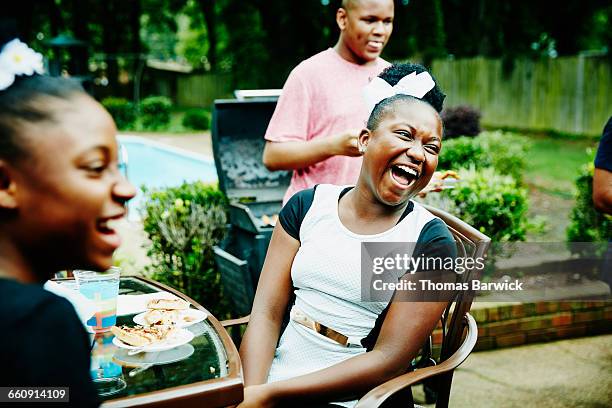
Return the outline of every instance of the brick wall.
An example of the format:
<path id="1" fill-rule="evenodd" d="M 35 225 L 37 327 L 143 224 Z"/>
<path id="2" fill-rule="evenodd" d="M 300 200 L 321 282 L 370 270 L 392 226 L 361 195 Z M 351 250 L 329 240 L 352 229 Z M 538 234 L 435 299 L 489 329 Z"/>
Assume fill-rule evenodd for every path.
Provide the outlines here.
<path id="1" fill-rule="evenodd" d="M 470 312 L 477 322 L 478 326 L 478 339 L 475 350 L 485 350 L 582 336 L 602 334 L 612 332 L 612 302 L 602 301 L 574 301 L 566 302 L 507 303 L 503 304 L 483 303 L 474 303 Z M 438 328 L 434 333 L 434 344 L 439 344 L 441 340 L 441 333 Z"/>

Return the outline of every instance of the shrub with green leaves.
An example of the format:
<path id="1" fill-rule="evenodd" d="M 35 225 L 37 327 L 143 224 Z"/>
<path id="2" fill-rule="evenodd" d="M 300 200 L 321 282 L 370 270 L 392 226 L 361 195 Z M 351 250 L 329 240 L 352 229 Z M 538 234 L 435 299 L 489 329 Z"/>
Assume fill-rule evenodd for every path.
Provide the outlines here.
<path id="1" fill-rule="evenodd" d="M 450 140 L 444 140 L 443 143 L 441 152 L 438 158 L 438 169 L 445 170 L 455 170 L 463 168 L 476 167 L 483 167 L 480 163 L 484 155 L 480 145 L 474 142 L 474 138 L 466 137 L 460 137 Z"/>
<path id="2" fill-rule="evenodd" d="M 181 291 L 208 308 L 215 315 L 221 317 L 228 316 L 229 305 L 222 295 L 222 287 L 219 272 L 215 269 L 213 246 L 218 244 L 226 235 L 227 209 L 227 198 L 216 186 L 197 182 L 170 188 L 155 190 L 145 190 L 144 229 L 152 243 L 148 254 L 153 264 L 147 270 L 148 275 L 155 280 L 169 285 Z"/>
<path id="3" fill-rule="evenodd" d="M 528 137 L 506 132 L 496 131 L 494 132 L 483 132 L 474 140 L 485 154 L 485 158 L 488 158 L 492 167 L 500 174 L 513 176 L 518 182 L 522 182 L 523 174 L 526 167 L 526 160 L 530 145 Z"/>
<path id="4" fill-rule="evenodd" d="M 443 110 L 441 116 L 444 126 L 444 135 L 445 139 L 454 138 L 460 136 L 476 136 L 481 132 L 480 123 L 481 114 L 478 109 L 467 105 L 461 105 L 454 107 L 450 107 Z"/>
<path id="5" fill-rule="evenodd" d="M 526 137 L 511 133 L 498 131 L 492 132 L 482 132 L 478 137 L 460 137 L 443 142 L 443 147 L 439 157 L 438 168 L 445 170 L 450 169 L 454 170 L 473 167 L 477 169 L 492 167 L 499 173 L 503 175 L 510 175 L 521 184 L 526 164 L 526 158 L 529 147 L 529 141 Z"/>
<path id="6" fill-rule="evenodd" d="M 570 217 L 570 223 L 566 231 L 567 238 L 568 242 L 604 242 L 612 239 L 612 217 L 596 210 L 592 201 L 594 165 L 592 160 L 588 165 L 584 166 L 579 176 L 576 180 L 576 184 L 577 192 L 575 205 L 572 210 Z"/>
<path id="7" fill-rule="evenodd" d="M 492 168 L 478 169 L 473 168 L 460 170 L 461 181 L 456 183 L 453 189 L 444 190 L 441 194 L 451 200 L 454 207 L 452 213 L 490 237 L 493 242 L 520 241 L 525 239 L 528 226 L 527 212 L 528 208 L 527 199 L 527 191 L 512 176 L 499 174 Z"/>
<path id="8" fill-rule="evenodd" d="M 136 112 L 133 103 L 124 98 L 108 97 L 101 101 L 101 103 L 114 119 L 118 129 L 123 130 L 132 129 L 136 119 Z"/>
<path id="9" fill-rule="evenodd" d="M 170 115 L 172 107 L 172 103 L 169 98 L 162 96 L 152 96 L 143 99 L 140 105 L 141 115 L 141 123 L 145 129 L 158 130 L 168 126 L 170 119 Z"/>
<path id="10" fill-rule="evenodd" d="M 210 113 L 203 109 L 191 109 L 185 113 L 183 118 L 182 123 L 184 127 L 196 130 L 208 130 L 210 126 Z"/>

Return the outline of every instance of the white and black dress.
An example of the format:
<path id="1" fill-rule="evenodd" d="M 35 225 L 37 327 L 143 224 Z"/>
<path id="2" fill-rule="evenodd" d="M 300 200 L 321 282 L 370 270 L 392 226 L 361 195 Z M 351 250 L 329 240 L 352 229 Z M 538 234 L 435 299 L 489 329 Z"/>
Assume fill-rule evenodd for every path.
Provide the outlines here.
<path id="1" fill-rule="evenodd" d="M 351 232 L 341 222 L 338 215 L 338 202 L 342 195 L 353 187 L 322 184 L 294 195 L 279 213 L 279 221 L 286 232 L 300 241 L 300 246 L 292 265 L 291 274 L 295 300 L 292 307 L 297 308 L 312 319 L 348 337 L 361 339 L 361 346 L 345 346 L 293 321 L 289 321 L 280 338 L 269 374 L 268 383 L 287 379 L 321 370 L 372 349 L 381 326 L 389 302 L 364 302 L 361 298 L 360 250 L 362 242 L 389 242 L 454 243 L 453 238 L 445 224 L 417 203 L 410 201 L 399 222 L 387 231 L 371 235 L 362 235 Z M 333 403 L 349 407 L 353 406 L 355 401 Z"/>

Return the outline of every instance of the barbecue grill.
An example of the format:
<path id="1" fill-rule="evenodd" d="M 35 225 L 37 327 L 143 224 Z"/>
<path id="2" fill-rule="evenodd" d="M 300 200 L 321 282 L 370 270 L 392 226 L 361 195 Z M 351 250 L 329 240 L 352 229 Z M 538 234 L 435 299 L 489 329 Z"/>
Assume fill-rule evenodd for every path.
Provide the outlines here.
<path id="1" fill-rule="evenodd" d="M 220 271 L 225 292 L 230 298 L 237 313 L 242 315 L 250 312 L 254 294 L 274 226 L 266 220 L 279 213 L 284 195 L 290 182 L 291 171 L 269 172 L 262 163 L 262 155 L 265 142 L 263 137 L 276 105 L 277 97 L 266 97 L 240 100 L 216 100 L 214 104 L 212 123 L 212 142 L 220 189 L 226 194 L 230 201 L 229 217 L 230 221 L 229 233 L 225 241 L 215 248 L 215 261 Z"/>

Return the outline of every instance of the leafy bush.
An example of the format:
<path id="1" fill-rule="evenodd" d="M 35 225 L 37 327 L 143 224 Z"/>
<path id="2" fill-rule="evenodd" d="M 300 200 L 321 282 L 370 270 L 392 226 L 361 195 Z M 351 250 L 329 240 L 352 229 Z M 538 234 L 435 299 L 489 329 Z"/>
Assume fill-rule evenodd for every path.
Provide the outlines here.
<path id="1" fill-rule="evenodd" d="M 131 129 L 134 125 L 136 118 L 136 112 L 133 104 L 125 98 L 107 97 L 100 102 L 111 115 L 116 123 L 118 129 L 122 130 Z"/>
<path id="2" fill-rule="evenodd" d="M 183 118 L 182 123 L 184 127 L 196 130 L 208 130 L 210 126 L 210 113 L 202 109 L 193 109 L 186 112 Z"/>
<path id="3" fill-rule="evenodd" d="M 217 187 L 198 182 L 185 183 L 181 186 L 158 190 L 145 191 L 144 229 L 152 243 L 149 253 L 152 263 L 147 272 L 155 280 L 172 286 L 204 305 L 214 314 L 221 317 L 226 316 L 229 310 L 228 301 L 223 299 L 220 275 L 215 268 L 213 247 L 223 239 L 226 232 L 227 213 L 227 198 Z"/>
<path id="4" fill-rule="evenodd" d="M 478 168 L 483 167 L 481 162 L 485 156 L 480 145 L 474 142 L 473 138 L 465 137 L 461 137 L 446 141 L 444 139 L 441 152 L 438 159 L 438 169 L 450 170 L 450 169 L 454 170 L 462 168 L 476 167 Z"/>
<path id="5" fill-rule="evenodd" d="M 577 194 L 575 204 L 570 216 L 570 223 L 566 231 L 567 238 L 568 242 L 604 242 L 612 239 L 612 217 L 604 214 L 596 210 L 593 205 L 592 196 L 593 191 L 592 187 L 594 168 L 592 161 L 582 169 L 580 174 L 576 181 Z"/>
<path id="6" fill-rule="evenodd" d="M 143 127 L 147 129 L 157 130 L 168 126 L 170 119 L 170 115 L 172 107 L 172 103 L 169 98 L 161 96 L 153 96 L 143 99 L 140 105 L 141 111 L 141 119 Z"/>
<path id="7" fill-rule="evenodd" d="M 481 132 L 480 122 L 481 114 L 479 110 L 473 107 L 466 105 L 462 105 L 454 107 L 446 108 L 441 114 L 441 115 L 444 126 L 444 137 L 447 139 L 462 136 L 476 136 Z"/>
<path id="8" fill-rule="evenodd" d="M 484 132 L 474 139 L 474 140 L 485 154 L 484 161 L 488 161 L 493 168 L 500 174 L 513 176 L 518 182 L 522 182 L 523 174 L 526 167 L 526 158 L 530 147 L 529 138 L 511 133 L 497 132 Z"/>
<path id="9" fill-rule="evenodd" d="M 484 132 L 476 137 L 461 137 L 444 141 L 438 164 L 439 169 L 456 169 L 473 167 L 477 169 L 492 167 L 499 173 L 503 175 L 510 175 L 521 184 L 526 164 L 526 158 L 530 143 L 526 137 L 510 133 L 496 131 L 494 132 Z"/>
<path id="10" fill-rule="evenodd" d="M 521 241 L 525 239 L 528 226 L 527 213 L 527 191 L 513 177 L 506 175 L 501 175 L 492 168 L 486 168 L 478 170 L 472 168 L 460 170 L 461 181 L 455 184 L 453 189 L 444 190 L 441 194 L 451 200 L 454 205 L 454 214 L 490 237 L 494 242 L 515 241 Z"/>

